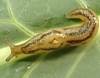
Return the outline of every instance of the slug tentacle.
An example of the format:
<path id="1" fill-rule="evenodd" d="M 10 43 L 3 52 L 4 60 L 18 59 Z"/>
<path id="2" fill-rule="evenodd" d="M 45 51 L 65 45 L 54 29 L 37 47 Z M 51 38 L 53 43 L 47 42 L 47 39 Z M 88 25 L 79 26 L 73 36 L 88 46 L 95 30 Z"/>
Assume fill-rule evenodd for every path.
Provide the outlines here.
<path id="1" fill-rule="evenodd" d="M 67 18 L 77 18 L 82 20 L 83 22 L 83 24 L 79 26 L 75 27 L 65 28 L 59 28 L 47 31 L 43 33 L 37 35 L 33 37 L 33 38 L 26 42 L 20 45 L 16 45 L 16 46 L 11 44 L 8 40 L 4 41 L 10 46 L 11 49 L 11 53 L 10 56 L 5 60 L 8 61 L 12 58 L 12 57 L 17 56 L 20 54 L 24 54 L 37 53 L 46 51 L 51 50 L 52 50 L 65 46 L 79 46 L 84 44 L 92 40 L 96 34 L 98 30 L 99 24 L 98 18 L 95 13 L 91 10 L 89 9 L 82 8 L 74 10 L 68 14 Z"/>
<path id="2" fill-rule="evenodd" d="M 16 56 L 17 58 L 18 55 L 23 53 L 21 49 L 21 45 L 16 46 L 11 44 L 8 40 L 5 40 L 5 42 L 9 45 L 11 50 L 11 55 L 10 53 L 9 57 L 5 60 L 8 61 L 13 57 Z"/>

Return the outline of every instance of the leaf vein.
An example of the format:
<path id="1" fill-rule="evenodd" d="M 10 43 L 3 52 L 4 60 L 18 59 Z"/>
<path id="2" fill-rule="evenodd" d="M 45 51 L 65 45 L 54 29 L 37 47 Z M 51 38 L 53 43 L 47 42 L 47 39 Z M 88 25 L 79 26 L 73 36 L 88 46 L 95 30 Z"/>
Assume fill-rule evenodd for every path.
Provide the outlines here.
<path id="1" fill-rule="evenodd" d="M 87 51 L 92 45 L 90 44 L 89 43 L 88 47 L 84 48 L 84 49 L 79 55 L 76 59 L 69 71 L 66 76 L 66 78 L 70 78 L 71 75 L 80 61 L 84 55 L 85 55 Z"/>
<path id="2" fill-rule="evenodd" d="M 8 12 L 9 12 L 10 18 L 11 18 L 13 23 L 15 23 L 15 25 L 25 33 L 31 37 L 36 34 L 32 32 L 20 23 L 16 20 L 14 15 L 12 11 L 11 5 L 9 1 L 10 0 L 6 0 Z"/>

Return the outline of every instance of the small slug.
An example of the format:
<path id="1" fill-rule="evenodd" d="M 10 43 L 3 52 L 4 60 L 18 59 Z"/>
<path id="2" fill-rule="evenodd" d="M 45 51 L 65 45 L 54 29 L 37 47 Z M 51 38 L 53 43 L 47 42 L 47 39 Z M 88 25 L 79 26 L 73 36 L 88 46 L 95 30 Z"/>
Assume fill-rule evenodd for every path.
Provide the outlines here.
<path id="1" fill-rule="evenodd" d="M 16 57 L 20 54 L 24 54 L 37 53 L 44 52 L 49 50 L 53 50 L 64 46 L 79 46 L 84 44 L 88 42 L 93 39 L 96 34 L 98 30 L 99 24 L 98 18 L 97 16 L 92 10 L 83 8 L 78 8 L 80 9 L 76 9 L 69 13 L 67 17 L 68 18 L 78 18 L 82 20 L 83 22 L 83 24 L 82 25 L 77 27 L 63 28 L 59 28 L 53 29 L 37 35 L 33 37 L 33 38 L 26 42 L 22 44 L 18 45 L 13 45 L 7 40 L 4 41 L 9 45 L 11 49 L 11 53 L 7 59 L 5 60 L 8 61 L 13 57 L 16 56 Z"/>

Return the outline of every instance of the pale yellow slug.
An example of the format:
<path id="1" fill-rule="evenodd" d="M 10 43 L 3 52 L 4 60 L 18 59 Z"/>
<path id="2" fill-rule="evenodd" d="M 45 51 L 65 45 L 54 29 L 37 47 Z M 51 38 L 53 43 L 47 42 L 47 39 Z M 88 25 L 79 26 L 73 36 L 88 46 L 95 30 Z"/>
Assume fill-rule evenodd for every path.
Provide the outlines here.
<path id="1" fill-rule="evenodd" d="M 83 8 L 78 8 L 80 9 L 76 9 L 71 12 L 68 14 L 67 18 L 78 18 L 82 20 L 83 22 L 84 23 L 80 26 L 76 27 L 65 28 L 61 28 L 53 29 L 37 35 L 33 37 L 33 38 L 26 42 L 20 45 L 13 45 L 7 40 L 4 41 L 9 45 L 11 49 L 11 53 L 9 57 L 5 60 L 8 61 L 12 58 L 12 57 L 17 56 L 20 54 L 24 54 L 35 53 L 44 52 L 49 50 L 53 50 L 64 46 L 79 46 L 88 42 L 93 39 L 96 34 L 98 30 L 99 24 L 98 18 L 97 16 L 92 10 Z"/>

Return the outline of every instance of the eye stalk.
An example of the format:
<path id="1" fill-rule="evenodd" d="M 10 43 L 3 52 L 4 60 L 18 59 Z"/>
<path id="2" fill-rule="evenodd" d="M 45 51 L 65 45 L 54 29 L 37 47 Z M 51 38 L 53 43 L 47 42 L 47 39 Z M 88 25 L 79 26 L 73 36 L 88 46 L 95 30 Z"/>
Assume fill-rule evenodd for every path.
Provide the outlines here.
<path id="1" fill-rule="evenodd" d="M 6 61 L 8 62 L 9 60 L 15 56 L 16 57 L 18 57 L 18 55 L 23 53 L 21 49 L 21 45 L 16 45 L 16 46 L 12 44 L 7 40 L 4 41 L 9 45 L 9 46 L 11 50 L 11 54 L 7 57 Z"/>

